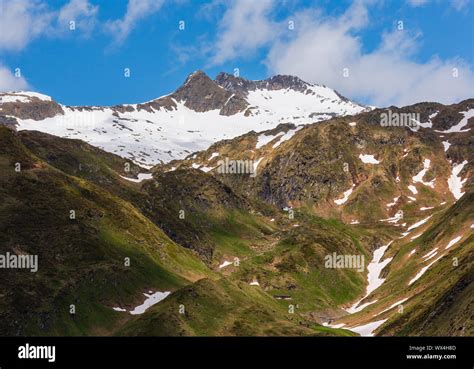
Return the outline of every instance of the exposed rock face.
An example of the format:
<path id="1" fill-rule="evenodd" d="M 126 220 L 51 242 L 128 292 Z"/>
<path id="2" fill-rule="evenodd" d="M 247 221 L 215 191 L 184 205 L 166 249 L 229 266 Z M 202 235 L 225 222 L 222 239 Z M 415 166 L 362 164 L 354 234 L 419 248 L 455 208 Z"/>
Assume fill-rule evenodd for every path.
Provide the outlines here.
<path id="1" fill-rule="evenodd" d="M 0 114 L 0 125 L 3 125 L 8 127 L 14 130 L 16 129 L 16 125 L 18 124 L 16 119 L 11 117 L 6 116 L 2 114 Z"/>
<path id="2" fill-rule="evenodd" d="M 31 119 L 39 121 L 48 118 L 53 117 L 59 114 L 64 114 L 63 110 L 59 104 L 52 100 L 50 101 L 42 100 L 36 97 L 30 97 L 28 102 L 22 102 L 16 101 L 0 103 L 0 114 L 11 115 L 21 119 Z M 0 94 L 0 97 L 8 95 L 6 94 Z"/>
<path id="3" fill-rule="evenodd" d="M 219 73 L 215 79 L 216 83 L 225 89 L 233 92 L 242 96 L 247 96 L 249 91 L 254 91 L 258 89 L 276 90 L 287 89 L 309 94 L 314 94 L 314 92 L 309 89 L 310 85 L 297 77 L 288 75 L 277 75 L 267 79 L 255 81 L 248 80 L 226 73 Z"/>
<path id="4" fill-rule="evenodd" d="M 118 113 L 122 113 L 122 114 L 126 112 L 131 112 L 135 110 L 132 106 L 128 105 L 116 105 L 112 107 L 112 108 L 118 116 L 117 112 Z"/>
<path id="5" fill-rule="evenodd" d="M 205 74 L 201 71 L 197 71 L 189 76 L 183 85 L 171 95 L 174 98 L 178 101 L 184 101 L 185 106 L 197 112 L 202 112 L 219 109 L 221 115 L 231 115 L 244 110 L 249 105 L 244 99 L 223 88 L 213 81 Z"/>
<path id="6" fill-rule="evenodd" d="M 154 110 L 159 110 L 163 108 L 164 109 L 169 111 L 174 110 L 177 108 L 176 102 L 175 102 L 171 96 L 164 96 L 166 97 L 159 98 L 147 103 L 139 104 L 137 106 L 137 110 L 139 111 L 143 109 L 144 110 L 151 112 Z"/>
<path id="7" fill-rule="evenodd" d="M 253 81 L 247 80 L 239 77 L 235 77 L 234 75 L 226 73 L 219 73 L 215 79 L 216 83 L 223 88 L 227 90 L 231 91 L 240 96 L 247 96 L 248 91 L 256 89 L 256 83 Z"/>
<path id="8" fill-rule="evenodd" d="M 433 128 L 439 130 L 447 130 L 458 123 L 464 116 L 460 112 L 460 110 L 464 112 L 474 108 L 474 99 L 469 99 L 457 104 L 453 105 L 446 109 L 442 109 L 432 120 L 433 124 Z M 467 125 L 462 129 L 465 130 L 474 126 L 474 119 L 470 119 L 470 122 L 468 119 Z"/>

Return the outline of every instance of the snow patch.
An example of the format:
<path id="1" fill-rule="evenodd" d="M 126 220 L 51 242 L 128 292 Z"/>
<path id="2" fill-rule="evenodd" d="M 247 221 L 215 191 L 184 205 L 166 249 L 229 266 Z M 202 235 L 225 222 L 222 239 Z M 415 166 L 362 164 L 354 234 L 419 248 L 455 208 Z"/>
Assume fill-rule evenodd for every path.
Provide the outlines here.
<path id="1" fill-rule="evenodd" d="M 426 223 L 431 217 L 431 215 L 426 218 L 415 223 L 408 228 L 407 231 L 410 231 Z"/>
<path id="2" fill-rule="evenodd" d="M 356 306 L 352 306 L 346 310 L 348 313 L 353 314 L 358 312 L 364 309 L 364 308 L 377 302 L 379 300 L 373 300 L 375 301 L 368 302 L 361 305 Z"/>
<path id="3" fill-rule="evenodd" d="M 258 136 L 256 145 L 256 149 L 259 149 L 274 140 L 278 137 L 285 134 L 282 132 L 280 132 L 275 135 L 270 135 L 262 134 Z"/>
<path id="4" fill-rule="evenodd" d="M 10 102 L 17 103 L 27 103 L 31 101 L 31 99 L 30 98 L 26 96 L 14 95 L 3 95 L 1 96 L 0 97 L 0 104 L 5 103 L 12 103 Z"/>
<path id="5" fill-rule="evenodd" d="M 172 292 L 169 291 L 152 293 L 151 290 L 148 294 L 144 292 L 144 295 L 146 298 L 144 302 L 140 305 L 136 307 L 132 310 L 130 312 L 131 315 L 138 315 L 142 314 L 150 307 L 156 304 L 164 299 Z M 113 310 L 122 312 L 126 312 L 128 310 L 118 307 L 114 307 Z"/>
<path id="6" fill-rule="evenodd" d="M 385 309 L 379 313 L 373 316 L 375 316 L 380 315 L 385 312 L 390 310 L 395 307 L 403 303 L 409 299 L 409 297 L 402 299 L 394 303 L 389 307 Z"/>
<path id="7" fill-rule="evenodd" d="M 232 264 L 233 263 L 229 261 L 225 261 L 220 265 L 219 266 L 220 270 L 221 269 Z"/>
<path id="8" fill-rule="evenodd" d="M 468 119 L 474 117 L 474 109 L 470 109 L 470 110 L 464 112 L 460 112 L 460 114 L 464 115 L 464 116 L 459 123 L 445 131 L 437 131 L 435 132 L 446 133 L 460 133 L 467 132 L 471 129 L 469 128 L 463 131 L 463 129 L 468 123 Z"/>
<path id="9" fill-rule="evenodd" d="M 379 164 L 380 162 L 372 155 L 364 154 L 360 154 L 359 157 L 362 162 L 368 164 Z"/>
<path id="10" fill-rule="evenodd" d="M 437 261 L 445 255 L 442 255 L 433 261 L 428 265 L 422 268 L 418 274 L 417 272 L 417 274 L 413 279 L 409 281 L 408 285 L 411 285 L 423 275 L 429 268 L 430 267 Z"/>
<path id="11" fill-rule="evenodd" d="M 293 130 L 290 130 L 282 136 L 281 137 L 272 147 L 275 148 L 279 146 L 282 143 L 292 138 L 296 132 L 303 128 L 304 127 L 300 126 Z"/>
<path id="12" fill-rule="evenodd" d="M 418 192 L 415 186 L 413 185 L 409 185 L 408 188 L 415 196 Z"/>
<path id="13" fill-rule="evenodd" d="M 396 223 L 402 219 L 403 219 L 403 211 L 399 210 L 394 216 L 390 218 L 379 220 L 381 221 L 385 221 L 389 223 Z"/>
<path id="14" fill-rule="evenodd" d="M 362 336 L 374 336 L 374 331 L 389 319 L 382 319 L 384 320 L 380 320 L 361 325 L 349 328 L 346 328 L 361 335 Z"/>
<path id="15" fill-rule="evenodd" d="M 458 176 L 461 171 L 462 171 L 464 167 L 468 162 L 465 159 L 463 162 L 459 164 L 455 164 L 452 169 L 452 173 L 449 179 L 448 180 L 448 186 L 454 197 L 458 200 L 462 197 L 464 193 L 462 192 L 461 192 L 463 184 L 466 182 L 467 178 L 463 180 L 460 176 Z"/>
<path id="16" fill-rule="evenodd" d="M 362 308 L 358 307 L 359 303 L 372 293 L 373 291 L 381 286 L 385 280 L 384 278 L 379 278 L 380 274 L 383 269 L 393 258 L 388 258 L 383 261 L 381 261 L 386 250 L 391 245 L 393 241 L 391 241 L 386 245 L 380 247 L 374 251 L 372 260 L 367 267 L 368 273 L 367 277 L 368 283 L 365 296 L 350 307 L 345 310 L 350 313 L 358 312 L 370 304 L 371 303 L 365 304 Z"/>
<path id="17" fill-rule="evenodd" d="M 398 201 L 400 197 L 400 196 L 393 198 L 393 202 L 391 203 L 386 204 L 387 207 L 391 207 L 395 205 L 396 205 L 396 204 Z"/>
<path id="18" fill-rule="evenodd" d="M 204 172 L 206 173 L 210 171 L 216 167 L 213 167 L 201 166 L 199 169 Z"/>
<path id="19" fill-rule="evenodd" d="M 421 183 L 432 188 L 434 188 L 434 185 L 435 179 L 429 182 L 424 182 L 423 179 L 424 176 L 430 167 L 430 159 L 425 159 L 423 163 L 423 169 L 416 175 L 412 177 L 413 182 L 416 183 Z"/>
<path id="20" fill-rule="evenodd" d="M 416 223 L 415 223 L 411 226 L 404 232 L 401 235 L 400 239 L 403 238 L 408 235 L 411 231 L 412 230 L 422 225 L 428 221 L 431 217 L 431 214 L 430 216 Z"/>
<path id="21" fill-rule="evenodd" d="M 448 244 L 445 249 L 448 249 L 456 243 L 459 242 L 462 237 L 463 236 L 457 236 L 457 237 L 451 240 Z M 472 224 L 471 227 L 472 229 Z"/>
<path id="22" fill-rule="evenodd" d="M 213 152 L 209 158 L 208 161 L 210 161 L 215 157 L 219 156 L 220 154 L 217 152 Z"/>
<path id="23" fill-rule="evenodd" d="M 422 258 L 426 260 L 425 261 L 430 259 L 436 255 L 437 253 L 438 247 L 436 247 L 436 248 L 424 255 Z"/>
<path id="24" fill-rule="evenodd" d="M 148 180 L 153 178 L 153 175 L 150 173 L 140 173 L 137 175 L 138 179 L 131 178 L 123 176 L 119 176 L 122 178 L 128 181 L 132 182 L 139 183 L 145 180 Z"/>
<path id="25" fill-rule="evenodd" d="M 343 193 L 343 197 L 341 199 L 335 200 L 334 201 L 337 205 L 341 205 L 345 203 L 349 198 L 349 197 L 353 191 L 353 189 L 355 186 L 355 184 L 353 184 L 351 188 Z"/>
<path id="26" fill-rule="evenodd" d="M 444 148 L 444 150 L 446 153 L 451 145 L 448 141 L 442 141 L 443 146 Z"/>

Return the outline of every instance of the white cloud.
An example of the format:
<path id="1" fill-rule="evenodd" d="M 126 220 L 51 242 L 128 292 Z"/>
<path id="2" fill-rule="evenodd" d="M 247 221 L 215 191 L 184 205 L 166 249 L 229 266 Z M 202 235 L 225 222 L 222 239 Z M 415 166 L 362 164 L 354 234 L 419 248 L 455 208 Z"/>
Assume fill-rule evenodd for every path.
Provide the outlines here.
<path id="1" fill-rule="evenodd" d="M 16 51 L 24 49 L 31 41 L 41 36 L 55 37 L 62 36 L 69 26 L 69 20 L 76 20 L 76 29 L 80 30 L 82 26 L 87 28 L 89 33 L 95 22 L 98 6 L 93 6 L 86 0 L 71 0 L 58 10 L 51 10 L 44 2 L 37 0 L 0 0 L 0 50 Z"/>
<path id="2" fill-rule="evenodd" d="M 61 8 L 58 15 L 58 22 L 61 26 L 63 30 L 68 28 L 71 21 L 74 21 L 76 25 L 76 29 L 86 34 L 86 35 L 90 34 L 95 26 L 96 22 L 96 17 L 100 6 L 94 6 L 90 4 L 88 0 L 72 0 Z"/>
<path id="3" fill-rule="evenodd" d="M 44 33 L 48 32 L 53 17 L 53 13 L 49 11 L 46 7 L 38 1 L 32 0 L 0 0 L 0 49 L 13 50 L 21 50 L 33 39 Z"/>
<path id="4" fill-rule="evenodd" d="M 325 84 L 356 100 L 366 101 L 377 106 L 404 105 L 422 101 L 435 101 L 443 103 L 452 103 L 473 96 L 474 75 L 469 65 L 460 59 L 444 60 L 435 57 L 424 63 L 412 61 L 412 57 L 416 51 L 421 34 L 413 35 L 406 31 L 395 31 L 384 35 L 381 44 L 374 51 L 364 52 L 362 43 L 354 31 L 366 25 L 368 21 L 365 5 L 360 1 L 340 17 L 318 20 L 305 14 L 300 15 L 293 39 L 278 42 L 271 47 L 266 63 L 271 73 L 292 74 L 311 82 Z M 346 67 L 349 73 L 349 77 L 344 77 L 343 72 Z M 458 77 L 452 75 L 457 67 Z"/>
<path id="5" fill-rule="evenodd" d="M 220 64 L 237 56 L 244 56 L 250 54 L 256 49 L 265 45 L 272 40 L 278 38 L 278 29 L 275 23 L 270 20 L 268 16 L 276 2 L 272 0 L 234 0 L 224 14 L 219 24 L 217 41 L 213 48 L 211 60 L 213 64 Z"/>
<path id="6" fill-rule="evenodd" d="M 319 9 L 307 9 L 294 14 L 291 18 L 278 22 L 272 19 L 277 2 L 269 0 L 255 2 L 248 0 L 234 0 L 224 14 L 219 24 L 216 41 L 210 59 L 212 63 L 218 65 L 236 58 L 250 55 L 261 47 L 269 47 L 265 63 L 271 74 L 291 74 L 310 82 L 327 85 L 353 99 L 380 106 L 397 105 L 401 106 L 423 101 L 435 101 L 443 103 L 452 103 L 473 96 L 474 74 L 469 64 L 458 58 L 443 60 L 435 56 L 423 62 L 414 61 L 422 34 L 396 30 L 384 34 L 378 47 L 367 52 L 357 33 L 370 26 L 368 6 L 378 3 L 374 0 L 357 0 L 339 17 L 325 17 Z M 419 6 L 429 0 L 410 0 L 412 6 Z M 288 30 L 287 23 L 289 19 L 294 21 L 294 30 Z M 349 73 L 347 78 L 343 74 L 346 67 Z M 456 0 L 462 7 L 463 0 Z"/>
<path id="7" fill-rule="evenodd" d="M 164 0 L 129 0 L 127 7 L 126 13 L 123 18 L 112 21 L 106 22 L 106 30 L 114 36 L 117 43 L 121 43 L 125 40 L 136 25 L 140 20 L 160 10 L 164 3 Z"/>
<path id="8" fill-rule="evenodd" d="M 22 77 L 16 77 L 12 71 L 6 67 L 0 64 L 0 92 L 5 92 L 21 90 L 26 90 L 30 88 L 26 80 Z"/>

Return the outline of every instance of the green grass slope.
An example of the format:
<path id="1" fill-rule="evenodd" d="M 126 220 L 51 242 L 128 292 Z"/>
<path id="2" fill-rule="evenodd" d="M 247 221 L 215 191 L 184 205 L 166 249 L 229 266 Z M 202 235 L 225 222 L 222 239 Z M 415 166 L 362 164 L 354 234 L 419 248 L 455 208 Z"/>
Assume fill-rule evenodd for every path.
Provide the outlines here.
<path id="1" fill-rule="evenodd" d="M 158 228 L 132 205 L 89 182 L 69 176 L 47 164 L 31 154 L 11 130 L 0 127 L 0 231 L 0 254 L 9 253 L 38 255 L 38 271 L 34 273 L 24 269 L 1 269 L 0 334 L 5 335 L 75 335 L 108 333 L 123 316 L 111 309 L 120 303 L 137 302 L 145 289 L 173 290 L 204 277 L 212 277 L 212 272 L 191 252 L 175 244 Z M 69 314 L 69 306 L 75 304 L 76 315 Z M 21 171 L 15 172 L 15 163 L 21 163 Z M 71 210 L 75 211 L 75 219 L 70 218 Z M 129 258 L 130 266 L 125 266 L 125 258 Z"/>
<path id="2" fill-rule="evenodd" d="M 351 333 L 343 330 L 331 329 L 320 326 L 305 319 L 296 312 L 290 314 L 288 304 L 274 300 L 257 286 L 252 286 L 242 282 L 232 282 L 226 279 L 215 281 L 203 279 L 190 286 L 184 287 L 159 304 L 153 307 L 143 315 L 126 324 L 117 334 L 131 336 L 139 335 L 156 336 L 181 336 L 185 335 L 202 336 L 271 336 L 280 335 L 291 336 L 314 335 L 351 335 Z"/>

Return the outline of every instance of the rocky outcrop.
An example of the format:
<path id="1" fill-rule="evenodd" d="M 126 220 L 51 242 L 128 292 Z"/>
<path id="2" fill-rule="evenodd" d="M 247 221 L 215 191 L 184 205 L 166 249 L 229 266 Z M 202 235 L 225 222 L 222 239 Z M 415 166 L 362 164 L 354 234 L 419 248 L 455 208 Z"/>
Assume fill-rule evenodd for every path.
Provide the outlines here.
<path id="1" fill-rule="evenodd" d="M 29 97 L 29 102 L 24 102 L 20 101 L 4 102 L 0 104 L 0 114 L 14 116 L 20 119 L 32 119 L 37 121 L 53 117 L 59 114 L 64 114 L 64 112 L 60 105 L 53 100 L 49 101 L 43 100 L 36 97 Z"/>
<path id="2" fill-rule="evenodd" d="M 215 80 L 218 85 L 225 89 L 244 97 L 248 94 L 249 91 L 254 91 L 258 89 L 274 90 L 289 89 L 303 93 L 310 94 L 316 94 L 309 88 L 311 85 L 295 76 L 287 75 L 276 75 L 264 80 L 251 81 L 240 77 L 235 77 L 234 75 L 226 73 L 219 73 Z"/>
<path id="3" fill-rule="evenodd" d="M 183 101 L 185 106 L 197 112 L 203 112 L 213 110 L 220 110 L 220 115 L 232 115 L 244 110 L 249 105 L 244 99 L 223 88 L 209 78 L 206 74 L 201 71 L 197 71 L 190 75 L 182 86 L 175 91 L 171 96 L 178 101 Z"/>
<path id="4" fill-rule="evenodd" d="M 2 114 L 0 114 L 0 125 L 2 125 L 10 128 L 14 130 L 16 129 L 16 126 L 18 123 L 16 119 L 12 117 L 6 116 Z"/>

